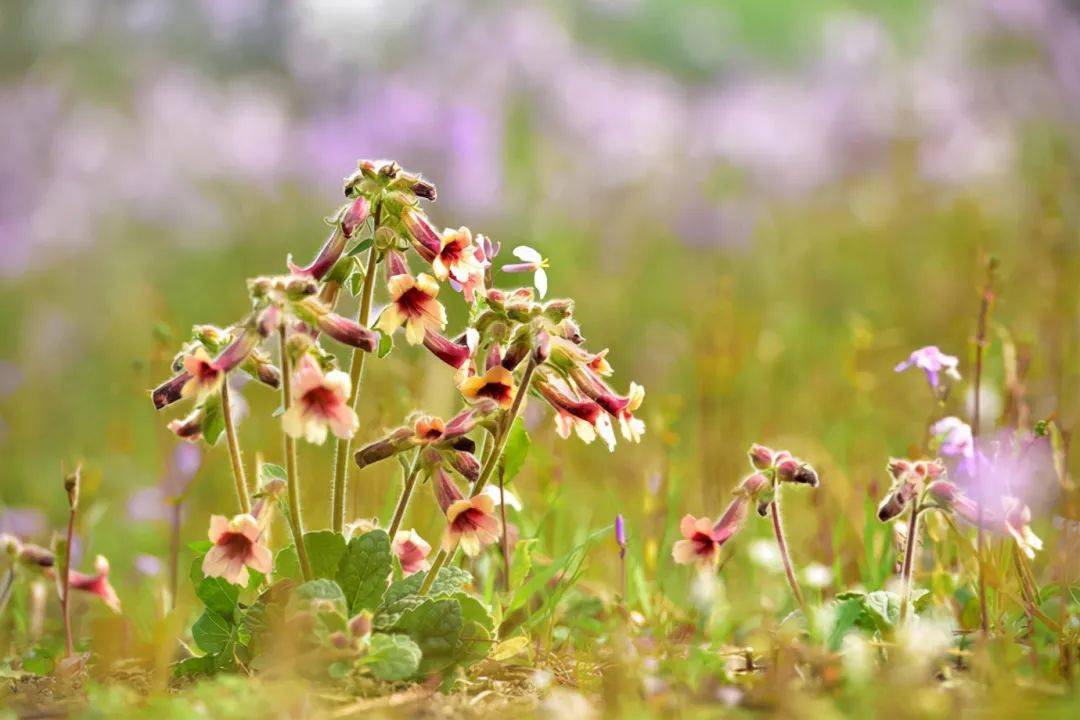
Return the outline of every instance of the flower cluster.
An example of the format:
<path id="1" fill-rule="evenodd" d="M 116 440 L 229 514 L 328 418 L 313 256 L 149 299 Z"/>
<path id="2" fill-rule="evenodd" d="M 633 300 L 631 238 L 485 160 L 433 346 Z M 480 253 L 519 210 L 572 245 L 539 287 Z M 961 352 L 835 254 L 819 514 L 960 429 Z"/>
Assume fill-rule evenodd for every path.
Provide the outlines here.
<path id="1" fill-rule="evenodd" d="M 765 516 L 776 504 L 780 483 L 804 484 L 816 488 L 820 481 L 813 467 L 786 451 L 775 451 L 763 445 L 754 444 L 747 453 L 754 472 L 742 480 L 733 492 L 734 498 L 719 519 L 714 523 L 707 517 L 683 516 L 679 529 L 683 538 L 675 543 L 672 549 L 672 557 L 677 564 L 694 564 L 700 567 L 714 566 L 718 563 L 720 547 L 741 529 L 748 515 L 751 504 L 756 502 L 758 514 Z"/>
<path id="2" fill-rule="evenodd" d="M 459 547 L 472 555 L 501 536 L 492 496 L 483 492 L 528 396 L 544 400 L 554 411 L 556 429 L 563 438 L 574 432 L 587 443 L 600 436 L 610 449 L 616 444 L 616 424 L 625 440 L 638 442 L 645 425 L 636 415 L 644 399 L 644 388 L 633 382 L 622 395 L 609 384 L 612 371 L 605 351 L 587 351 L 571 299 L 547 299 L 549 262 L 534 249 L 519 245 L 513 251 L 517 261 L 500 266 L 503 273 L 529 273 L 534 287 L 498 288 L 494 282 L 500 245 L 466 227 L 438 229 L 420 204 L 437 199 L 434 185 L 390 161 L 362 161 L 344 183 L 346 202 L 329 219 L 330 235 L 311 261 L 304 266 L 288 258 L 284 274 L 258 276 L 247 281 L 251 312 L 228 328 L 199 325 L 173 361 L 174 375 L 151 393 L 159 410 L 184 399 L 195 403 L 191 413 L 168 424 L 179 437 L 213 443 L 226 434 L 241 511 L 231 520 L 220 514 L 211 519 L 211 547 L 203 561 L 204 574 L 245 585 L 249 569 L 265 574 L 271 569 L 260 522 L 251 510 L 230 399 L 228 376 L 238 370 L 282 392 L 281 425 L 286 441 L 290 525 L 302 569 L 308 565 L 303 545 L 293 439 L 322 445 L 331 434 L 335 439 L 333 529 L 342 532 L 347 456 L 360 468 L 408 452 L 406 485 L 393 519 L 387 526 L 398 558 L 406 574 L 425 569 L 430 546 L 417 533 L 399 528 L 414 485 L 429 479 L 446 520 L 442 555 Z M 407 345 L 420 346 L 450 368 L 462 406 L 449 420 L 427 412 L 414 412 L 400 425 L 352 452 L 350 442 L 362 427 L 357 412 L 364 357 L 388 355 L 399 329 Z M 467 305 L 467 322 L 456 332 L 448 332 L 447 287 Z M 360 297 L 360 311 L 354 320 L 335 310 L 345 292 Z M 325 343 L 327 339 L 352 349 L 351 365 L 344 369 Z M 372 312 L 377 294 L 385 298 L 377 315 Z M 458 486 L 462 480 L 472 487 L 466 495 Z"/>

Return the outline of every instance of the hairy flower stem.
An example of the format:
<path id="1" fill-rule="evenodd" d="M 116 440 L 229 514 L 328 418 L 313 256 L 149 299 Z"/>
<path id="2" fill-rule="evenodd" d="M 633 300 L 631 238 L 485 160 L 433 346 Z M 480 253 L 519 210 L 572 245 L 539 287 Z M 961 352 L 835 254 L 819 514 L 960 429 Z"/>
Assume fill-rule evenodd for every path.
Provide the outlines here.
<path id="1" fill-rule="evenodd" d="M 913 582 L 914 564 L 914 559 L 917 549 L 917 537 L 919 530 L 919 516 L 922 509 L 916 501 L 911 505 L 901 576 L 901 590 L 900 621 L 902 625 L 906 620 Z"/>
<path id="2" fill-rule="evenodd" d="M 228 379 L 226 377 L 221 384 L 220 398 L 222 407 L 222 412 L 236 493 L 241 513 L 250 513 L 251 505 L 245 473 L 231 406 L 228 383 Z"/>
<path id="3" fill-rule="evenodd" d="M 496 466 L 500 463 L 512 426 L 520 411 L 537 365 L 535 357 L 530 356 L 511 407 L 506 413 L 499 428 L 497 436 L 480 474 L 471 489 L 470 496 L 473 497 L 480 493 L 490 478 Z M 441 548 L 425 577 L 418 594 L 422 596 L 426 595 L 437 576 L 439 571 L 449 558 L 449 553 Z"/>
<path id="4" fill-rule="evenodd" d="M 783 528 L 780 511 L 780 486 L 777 485 L 774 498 L 770 505 L 771 517 L 779 551 L 781 555 L 787 579 L 793 594 L 806 618 L 809 619 L 805 602 L 795 575 Z"/>
<path id="5" fill-rule="evenodd" d="M 992 259 L 987 261 L 987 271 L 985 283 L 981 291 L 980 303 L 975 342 L 975 371 L 973 383 L 974 397 L 971 425 L 973 444 L 977 447 L 980 426 L 981 410 L 981 381 L 983 366 L 983 357 L 986 340 L 987 324 L 993 292 L 992 287 L 995 264 Z M 983 636 L 987 635 L 989 627 L 986 597 L 985 560 L 984 506 L 986 501 L 986 497 L 980 497 L 978 505 L 977 532 L 978 590 L 980 613 L 980 625 Z M 976 455 L 974 485 L 981 490 L 981 462 Z"/>
<path id="6" fill-rule="evenodd" d="M 66 534 L 66 541 L 63 554 L 63 559 L 61 583 L 61 602 L 64 628 L 65 632 L 66 654 L 68 658 L 73 657 L 73 643 L 70 613 L 70 577 L 71 553 L 77 509 L 73 504 L 70 510 Z"/>
<path id="7" fill-rule="evenodd" d="M 346 488 L 348 477 L 348 460 L 351 444 L 351 437 L 335 441 L 335 463 L 332 487 L 332 527 L 335 532 L 341 533 L 344 525 Z M 373 215 L 372 247 L 369 249 L 365 274 L 361 292 L 361 300 L 356 320 L 367 328 L 370 324 L 370 314 L 373 298 L 379 252 L 374 244 L 374 237 L 380 226 L 381 214 L 381 204 L 376 204 Z M 354 411 L 357 409 L 367 352 L 354 348 L 351 355 L 349 376 L 352 396 L 349 401 Z"/>
<path id="8" fill-rule="evenodd" d="M 388 534 L 392 541 L 399 529 L 417 479 L 420 467 L 420 449 L 418 448 L 413 460 L 410 468 L 406 474 L 402 491 L 389 527 Z"/>
<path id="9" fill-rule="evenodd" d="M 313 579 L 303 535 L 295 439 L 283 431 L 289 504 L 288 521 L 293 538 L 302 575 L 306 582 Z M 289 357 L 284 327 L 279 332 L 282 373 L 282 385 L 283 405 L 286 413 L 292 405 L 291 389 L 292 371 Z"/>

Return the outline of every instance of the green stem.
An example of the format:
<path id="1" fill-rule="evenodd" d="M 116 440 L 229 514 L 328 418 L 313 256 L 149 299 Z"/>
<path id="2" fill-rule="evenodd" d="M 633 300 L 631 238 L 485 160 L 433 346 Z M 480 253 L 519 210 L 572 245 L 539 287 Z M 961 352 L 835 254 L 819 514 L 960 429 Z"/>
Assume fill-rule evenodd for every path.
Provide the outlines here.
<path id="1" fill-rule="evenodd" d="M 70 614 L 70 571 L 71 554 L 76 514 L 76 509 L 73 505 L 70 511 L 67 527 L 66 542 L 63 555 L 62 581 L 62 590 L 61 601 L 64 627 L 65 633 L 66 657 L 70 659 L 73 655 L 73 641 Z"/>
<path id="2" fill-rule="evenodd" d="M 471 489 L 470 497 L 475 497 L 484 488 L 501 459 L 512 425 L 520 411 L 537 365 L 535 358 L 531 354 L 511 407 L 507 412 L 500 427 L 495 441 L 479 476 Z M 426 595 L 437 576 L 438 572 L 448 559 L 450 554 L 441 548 L 427 574 L 418 593 L 421 597 Z"/>
<path id="3" fill-rule="evenodd" d="M 420 448 L 418 448 L 415 454 L 410 468 L 405 477 L 403 489 L 394 513 L 388 532 L 389 536 L 392 542 L 399 529 L 417 479 L 420 467 Z"/>
<path id="4" fill-rule="evenodd" d="M 809 621 L 806 605 L 794 572 L 780 514 L 780 486 L 777 484 L 773 501 L 769 504 L 774 532 L 782 559 L 787 579 L 794 596 L 797 601 L 804 616 Z"/>
<path id="5" fill-rule="evenodd" d="M 295 440 L 287 432 L 283 432 L 289 504 L 288 521 L 296 549 L 302 575 L 305 581 L 311 581 L 313 577 L 303 537 L 300 497 Z M 281 353 L 283 406 L 286 412 L 290 409 L 292 401 L 291 390 L 291 363 L 288 352 L 284 327 L 279 332 L 280 349 Z"/>
<path id="6" fill-rule="evenodd" d="M 335 441 L 335 463 L 332 489 L 332 526 L 335 532 L 341 533 L 344 525 L 345 499 L 348 476 L 348 460 L 351 444 L 351 437 Z M 375 246 L 374 237 L 379 228 L 381 219 L 381 204 L 376 204 L 373 215 L 373 225 L 372 246 L 368 252 L 367 265 L 361 292 L 361 300 L 356 321 L 368 328 L 370 322 L 370 314 L 373 298 L 378 257 L 378 252 Z M 352 407 L 356 412 L 367 353 L 355 347 L 352 352 L 349 370 L 351 394 L 350 402 Z"/>
<path id="7" fill-rule="evenodd" d="M 227 441 L 236 493 L 241 513 L 248 514 L 251 510 L 251 506 L 242 458 L 231 407 L 228 384 L 228 377 L 222 379 L 220 397 Z"/>

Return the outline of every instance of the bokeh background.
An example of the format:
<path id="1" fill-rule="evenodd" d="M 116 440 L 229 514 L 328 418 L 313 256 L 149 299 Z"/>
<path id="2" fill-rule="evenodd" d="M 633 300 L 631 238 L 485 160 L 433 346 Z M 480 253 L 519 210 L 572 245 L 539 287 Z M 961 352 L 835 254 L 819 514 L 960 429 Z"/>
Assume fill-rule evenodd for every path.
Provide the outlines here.
<path id="1" fill-rule="evenodd" d="M 79 537 L 84 551 L 108 553 L 125 604 L 147 604 L 169 542 L 152 489 L 171 471 L 176 445 L 147 397 L 193 323 L 229 324 L 246 309 L 245 277 L 281 271 L 288 252 L 306 259 L 323 239 L 322 218 L 341 202 L 340 180 L 364 157 L 390 157 L 438 183 L 434 221 L 487 233 L 508 247 L 527 243 L 551 258 L 552 294 L 573 296 L 591 348 L 610 347 L 620 389 L 633 378 L 647 387 L 643 444 L 607 450 L 559 440 L 537 402 L 528 414 L 534 454 L 515 486 L 527 506 L 516 523 L 554 556 L 623 512 L 629 520 L 636 586 L 666 579 L 674 521 L 684 512 L 717 515 L 745 469 L 744 450 L 754 440 L 786 447 L 819 465 L 824 487 L 786 502 L 797 560 L 830 569 L 825 585 L 884 580 L 861 569 L 867 512 L 885 485 L 884 461 L 919 445 L 931 403 L 921 376 L 891 371 L 912 348 L 932 343 L 970 363 L 984 256 L 1000 261 L 986 377 L 985 429 L 1004 411 L 1013 351 L 1027 367 L 1020 380 L 1033 415 L 1073 429 L 1080 412 L 1080 197 L 1080 10 L 1072 0 L 855 1 L 829 0 L 608 0 L 510 3 L 436 0 L 259 2 L 9 0 L 0 7 L 0 491 L 3 525 L 45 542 L 65 513 L 59 465 L 84 460 L 91 504 Z M 418 406 L 449 414 L 457 400 L 448 371 L 425 353 L 401 347 L 386 361 L 370 363 L 360 415 L 362 442 Z M 205 451 L 185 517 L 185 539 L 203 537 L 207 513 L 233 507 L 225 451 Z M 281 461 L 275 396 L 253 385 L 242 391 L 251 411 L 240 429 L 246 455 Z M 354 518 L 384 513 L 398 483 L 390 467 L 353 473 L 348 505 Z M 308 526 L 327 524 L 330 446 L 302 454 Z M 765 550 L 738 554 L 729 572 L 776 572 Z M 1048 484 L 1035 527 L 1050 538 L 1059 509 Z M 439 520 L 418 503 L 411 524 L 434 541 Z M 590 562 L 589 578 L 614 579 L 613 553 Z M 958 393 L 949 410 L 962 414 L 969 399 Z"/>

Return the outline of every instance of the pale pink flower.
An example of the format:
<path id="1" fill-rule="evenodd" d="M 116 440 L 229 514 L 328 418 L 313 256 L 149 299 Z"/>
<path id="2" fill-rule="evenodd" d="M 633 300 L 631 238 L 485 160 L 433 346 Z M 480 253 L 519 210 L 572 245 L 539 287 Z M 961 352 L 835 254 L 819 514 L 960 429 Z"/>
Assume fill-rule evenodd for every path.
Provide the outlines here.
<path id="1" fill-rule="evenodd" d="M 314 358 L 306 354 L 301 359 L 293 376 L 291 391 L 292 405 L 282 416 L 283 427 L 286 433 L 295 438 L 303 437 L 314 444 L 321 444 L 326 440 L 328 428 L 336 436 L 344 439 L 351 438 L 358 428 L 358 417 L 348 402 L 351 385 L 350 377 L 341 370 L 333 370 L 324 374 Z"/>
<path id="2" fill-rule="evenodd" d="M 456 230 L 448 229 L 443 231 L 440 241 L 440 250 L 432 262 L 433 271 L 438 280 L 445 281 L 451 278 L 459 283 L 467 283 L 474 274 L 483 272 L 483 266 L 477 258 L 477 247 L 473 244 L 470 230 L 465 227 L 461 227 Z"/>
<path id="3" fill-rule="evenodd" d="M 388 283 L 391 300 L 380 315 L 375 327 L 389 335 L 404 323 L 406 330 L 406 338 L 409 343 L 414 345 L 422 343 L 427 330 L 439 332 L 446 326 L 447 318 L 445 309 L 436 298 L 440 289 L 435 279 L 426 273 L 422 273 L 415 277 L 408 274 L 399 274 L 391 277 Z"/>
<path id="4" fill-rule="evenodd" d="M 183 365 L 185 372 L 191 376 L 181 389 L 181 398 L 194 398 L 200 402 L 218 390 L 224 377 L 224 373 L 217 367 L 205 349 L 200 346 L 195 349 L 193 353 L 183 358 Z"/>
<path id="5" fill-rule="evenodd" d="M 463 496 L 454 480 L 440 468 L 436 470 L 434 480 L 436 497 L 447 518 L 447 527 L 442 540 L 442 548 L 448 551 L 459 544 L 468 557 L 477 555 L 482 548 L 499 540 L 500 523 L 494 515 L 494 501 L 490 496 L 482 494 L 467 499 Z"/>
<path id="6" fill-rule="evenodd" d="M 734 533 L 720 532 L 714 528 L 712 520 L 707 517 L 697 518 L 690 514 L 686 514 L 680 522 L 680 529 L 683 539 L 676 542 L 672 549 L 672 559 L 679 564 L 694 564 L 700 567 L 715 566 L 719 560 L 719 551 L 721 546 Z"/>
<path id="7" fill-rule="evenodd" d="M 270 551 L 262 542 L 263 531 L 255 517 L 249 514 L 240 514 L 229 520 L 223 515 L 212 515 L 209 531 L 209 539 L 214 544 L 206 554 L 202 564 L 202 573 L 208 577 L 220 577 L 234 585 L 247 586 L 249 579 L 248 567 L 265 575 L 272 571 L 272 556 Z"/>
<path id="8" fill-rule="evenodd" d="M 942 353 L 937 346 L 927 346 L 913 351 L 907 360 L 900 363 L 894 368 L 895 372 L 901 372 L 911 367 L 916 367 L 923 370 L 931 387 L 936 390 L 940 383 L 940 374 L 944 373 L 954 380 L 960 380 L 958 369 L 958 358 Z"/>
<path id="9" fill-rule="evenodd" d="M 399 558 L 404 575 L 409 575 L 427 569 L 428 565 L 426 561 L 432 547 L 413 529 L 405 531 L 400 531 L 396 533 L 391 546 L 394 554 Z"/>

